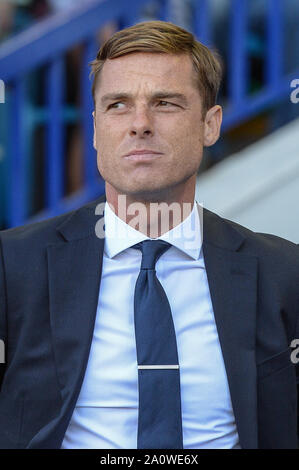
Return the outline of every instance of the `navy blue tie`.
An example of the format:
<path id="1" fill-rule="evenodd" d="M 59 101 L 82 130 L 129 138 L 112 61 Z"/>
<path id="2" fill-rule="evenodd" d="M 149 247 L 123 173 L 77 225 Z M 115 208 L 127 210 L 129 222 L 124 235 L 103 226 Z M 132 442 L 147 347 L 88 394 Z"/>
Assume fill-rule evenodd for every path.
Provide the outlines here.
<path id="1" fill-rule="evenodd" d="M 163 240 L 146 240 L 133 247 L 142 251 L 142 259 L 140 272 L 135 287 L 134 308 L 135 332 L 137 353 L 138 371 L 139 406 L 137 448 L 142 449 L 183 449 L 180 386 L 180 375 L 176 339 L 175 331 L 170 306 L 166 294 L 156 275 L 155 269 L 156 261 L 171 245 Z"/>

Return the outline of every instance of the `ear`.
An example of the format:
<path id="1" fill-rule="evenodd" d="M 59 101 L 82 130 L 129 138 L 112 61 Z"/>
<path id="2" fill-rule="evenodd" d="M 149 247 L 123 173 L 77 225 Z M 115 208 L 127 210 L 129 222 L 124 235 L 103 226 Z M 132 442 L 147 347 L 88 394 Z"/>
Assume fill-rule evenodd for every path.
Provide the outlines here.
<path id="1" fill-rule="evenodd" d="M 220 134 L 220 130 L 222 121 L 222 107 L 218 105 L 215 105 L 207 111 L 206 116 L 204 122 L 204 146 L 208 147 L 213 145 L 218 139 Z"/>
<path id="2" fill-rule="evenodd" d="M 96 118 L 95 111 L 92 112 L 93 120 L 93 126 L 94 130 L 93 139 L 93 146 L 95 150 L 97 150 L 96 137 Z"/>

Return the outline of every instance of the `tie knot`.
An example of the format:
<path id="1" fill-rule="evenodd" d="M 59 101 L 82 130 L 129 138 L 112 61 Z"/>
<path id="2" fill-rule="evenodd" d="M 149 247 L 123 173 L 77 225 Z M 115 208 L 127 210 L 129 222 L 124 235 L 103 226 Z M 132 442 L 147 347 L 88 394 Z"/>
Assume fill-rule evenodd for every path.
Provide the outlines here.
<path id="1" fill-rule="evenodd" d="M 145 240 L 133 246 L 133 248 L 138 249 L 142 251 L 142 256 L 141 269 L 155 269 L 156 263 L 160 256 L 170 248 L 171 244 L 163 240 Z"/>

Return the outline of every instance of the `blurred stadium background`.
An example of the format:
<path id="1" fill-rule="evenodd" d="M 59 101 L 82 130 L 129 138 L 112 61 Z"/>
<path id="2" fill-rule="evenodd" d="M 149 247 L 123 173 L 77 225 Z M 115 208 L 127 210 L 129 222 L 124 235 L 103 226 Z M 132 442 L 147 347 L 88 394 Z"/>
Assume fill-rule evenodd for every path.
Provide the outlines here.
<path id="1" fill-rule="evenodd" d="M 46 218 L 74 209 L 102 194 L 105 186 L 96 168 L 96 154 L 92 145 L 92 102 L 88 63 L 95 58 L 98 48 L 115 31 L 141 21 L 159 19 L 173 22 L 194 33 L 199 40 L 219 51 L 224 61 L 224 79 L 218 102 L 224 107 L 224 119 L 221 138 L 216 145 L 205 150 L 203 162 L 198 175 L 197 200 L 217 213 L 257 231 L 273 233 L 299 243 L 299 0 L 129 0 L 0 0 L 0 84 L 5 85 L 4 104 L 0 94 L 0 230 Z"/>

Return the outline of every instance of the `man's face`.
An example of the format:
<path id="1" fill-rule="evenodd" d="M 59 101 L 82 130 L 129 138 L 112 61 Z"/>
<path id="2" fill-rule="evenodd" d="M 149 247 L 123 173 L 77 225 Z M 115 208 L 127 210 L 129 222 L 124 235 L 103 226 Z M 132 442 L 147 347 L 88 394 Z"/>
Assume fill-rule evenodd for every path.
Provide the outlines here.
<path id="1" fill-rule="evenodd" d="M 105 62 L 96 91 L 96 100 L 94 145 L 97 151 L 98 168 L 103 178 L 115 194 L 126 194 L 136 198 L 155 199 L 163 198 L 167 192 L 191 183 L 194 187 L 198 168 L 201 162 L 204 145 L 212 145 L 218 138 L 221 119 L 221 107 L 211 108 L 203 122 L 202 117 L 202 100 L 196 86 L 191 58 L 187 55 L 173 55 L 161 53 L 142 53 L 138 52 Z M 135 150 L 148 150 L 147 155 L 124 156 Z M 211 115 L 214 122 L 211 126 Z M 159 153 L 151 155 L 151 151 Z"/>

